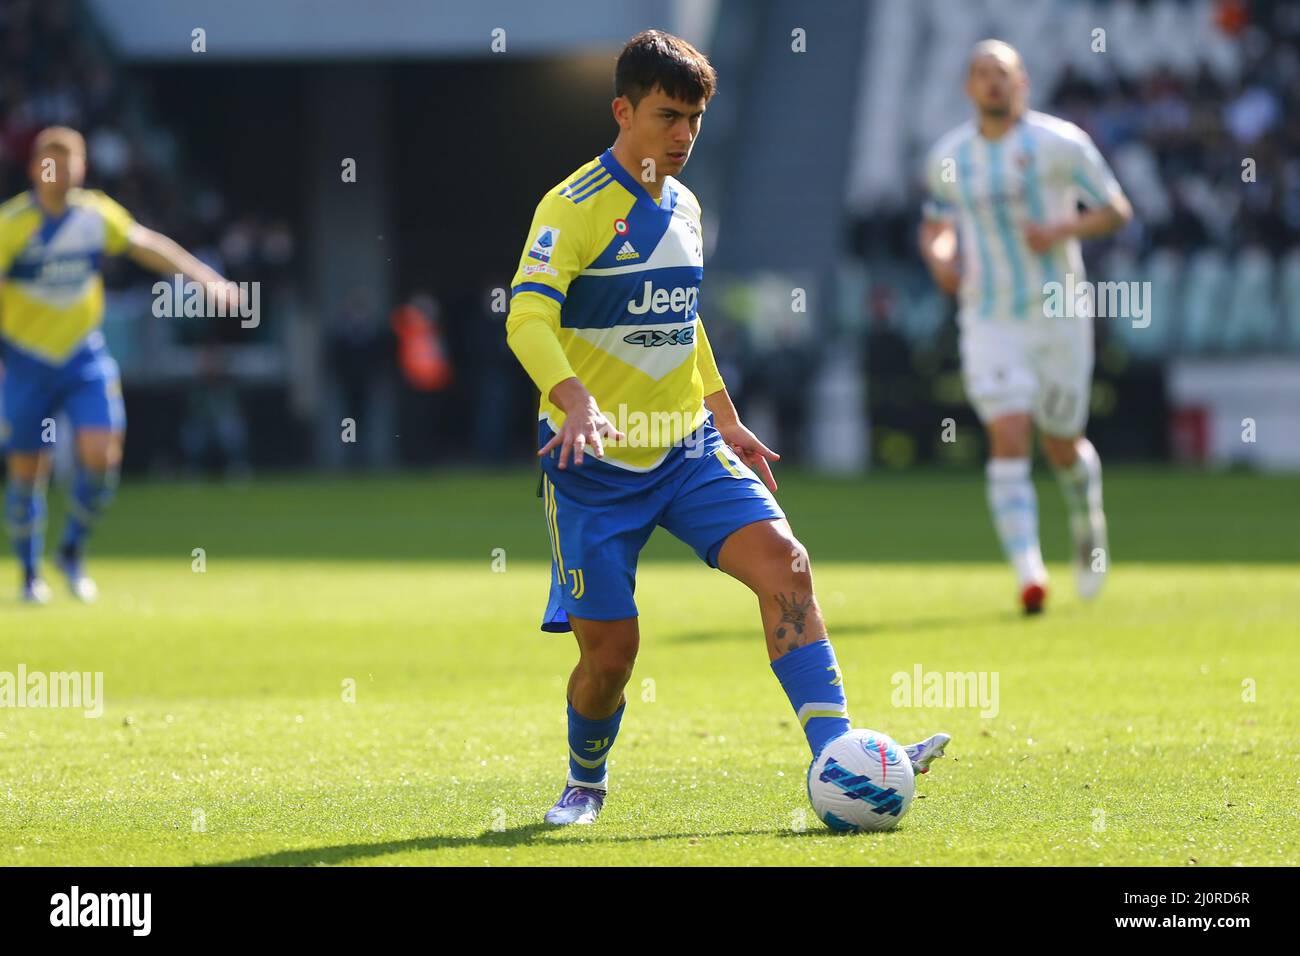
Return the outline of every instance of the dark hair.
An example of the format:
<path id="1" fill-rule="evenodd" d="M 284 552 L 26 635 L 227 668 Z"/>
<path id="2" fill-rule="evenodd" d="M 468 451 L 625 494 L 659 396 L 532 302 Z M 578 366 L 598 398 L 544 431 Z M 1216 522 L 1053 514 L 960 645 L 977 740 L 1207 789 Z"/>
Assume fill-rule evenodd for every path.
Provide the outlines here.
<path id="1" fill-rule="evenodd" d="M 705 56 L 683 39 L 658 30 L 646 30 L 631 38 L 625 45 L 618 59 L 615 71 L 615 96 L 628 96 L 634 106 L 657 86 L 670 98 L 688 102 L 710 99 L 716 91 L 716 72 Z"/>

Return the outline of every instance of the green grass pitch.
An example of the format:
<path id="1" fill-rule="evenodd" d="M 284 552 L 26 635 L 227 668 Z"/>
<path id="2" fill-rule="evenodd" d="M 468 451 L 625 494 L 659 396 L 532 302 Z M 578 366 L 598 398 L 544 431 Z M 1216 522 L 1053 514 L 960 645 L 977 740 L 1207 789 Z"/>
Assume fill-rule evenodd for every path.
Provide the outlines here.
<path id="1" fill-rule="evenodd" d="M 767 662 L 752 595 L 660 531 L 641 560 L 642 645 L 620 738 L 611 756 L 612 795 L 597 826 L 550 832 L 539 821 L 564 781 L 563 685 L 576 655 L 571 637 L 537 631 L 547 580 L 547 543 L 532 471 L 375 480 L 260 480 L 248 487 L 127 484 L 96 540 L 92 567 L 104 596 L 95 608 L 76 606 L 61 589 L 47 609 L 0 600 L 0 671 L 103 671 L 106 708 L 100 720 L 67 710 L 0 709 L 0 864 L 750 865 L 941 864 L 1300 864 L 1300 646 L 1300 479 L 1113 468 L 1105 476 L 1115 566 L 1103 598 L 1087 606 L 1073 596 L 1060 494 L 1039 468 L 1044 549 L 1055 581 L 1048 614 L 1027 621 L 1014 614 L 1011 575 L 998 558 L 979 475 L 941 473 L 836 481 L 781 471 L 781 501 L 811 553 L 818 591 L 844 673 L 853 721 L 906 742 L 941 729 L 954 735 L 946 758 L 918 782 L 919 799 L 894 833 L 834 836 L 811 815 L 804 793 L 807 747 Z M 895 706 L 892 674 L 934 671 L 998 673 L 998 709 Z M 193 549 L 204 548 L 206 571 L 193 571 Z"/>

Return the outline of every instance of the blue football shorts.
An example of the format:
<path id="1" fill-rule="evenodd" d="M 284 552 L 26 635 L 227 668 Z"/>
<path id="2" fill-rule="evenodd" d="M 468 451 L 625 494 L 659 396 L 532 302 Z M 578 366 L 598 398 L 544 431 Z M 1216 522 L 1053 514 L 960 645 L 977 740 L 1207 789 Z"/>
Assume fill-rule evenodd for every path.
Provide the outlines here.
<path id="1" fill-rule="evenodd" d="M 48 449 L 45 424 L 60 410 L 66 412 L 75 430 L 97 428 L 121 431 L 125 429 L 126 419 L 118 365 L 106 350 L 101 333 L 94 333 L 68 361 L 60 365 L 50 365 L 10 346 L 0 346 L 3 364 L 3 403 L 0 407 L 0 443 L 7 451 L 27 453 Z"/>
<path id="2" fill-rule="evenodd" d="M 710 567 L 717 567 L 718 554 L 729 534 L 751 523 L 786 517 L 766 486 L 732 451 L 713 425 L 711 415 L 689 439 L 671 449 L 662 464 L 647 473 L 633 472 L 601 461 L 587 449 L 582 466 L 574 467 L 571 457 L 564 471 L 557 467 L 559 447 L 542 460 L 541 494 L 552 553 L 549 601 L 540 627 L 544 632 L 570 631 L 569 615 L 590 620 L 616 620 L 638 616 L 634 596 L 637 558 L 657 525 L 689 545 Z M 554 435 L 544 420 L 539 423 L 539 448 Z"/>

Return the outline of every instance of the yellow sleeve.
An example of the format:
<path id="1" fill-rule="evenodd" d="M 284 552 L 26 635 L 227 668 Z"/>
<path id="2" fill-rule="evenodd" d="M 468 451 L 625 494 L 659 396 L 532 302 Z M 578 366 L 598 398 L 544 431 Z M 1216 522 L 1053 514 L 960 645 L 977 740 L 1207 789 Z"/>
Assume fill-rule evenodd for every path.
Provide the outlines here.
<path id="1" fill-rule="evenodd" d="M 697 315 L 696 326 L 696 361 L 703 383 L 703 395 L 708 396 L 722 390 L 726 387 L 719 371 L 701 319 Z"/>
<path id="2" fill-rule="evenodd" d="M 0 220 L 0 279 L 7 274 L 21 244 L 16 241 L 18 233 L 10 221 Z"/>
<path id="3" fill-rule="evenodd" d="M 508 344 L 545 398 L 556 383 L 575 375 L 558 337 L 561 309 L 570 283 L 591 261 L 589 226 L 572 201 L 553 190 L 544 197 L 537 207 L 511 288 L 512 296 L 506 327 Z"/>
<path id="4" fill-rule="evenodd" d="M 102 192 L 97 190 L 88 191 L 88 197 L 105 222 L 105 253 L 112 255 L 119 255 L 125 253 L 129 245 L 129 235 L 136 222 L 125 208 Z"/>
<path id="5" fill-rule="evenodd" d="M 0 217 L 0 278 L 7 274 L 18 253 L 40 225 L 41 215 L 30 203 L 17 205 L 21 197 L 4 204 L 3 213 Z"/>
<path id="6" fill-rule="evenodd" d="M 507 342 L 545 399 L 556 384 L 575 375 L 557 335 L 559 324 L 559 304 L 535 295 L 528 295 L 519 300 L 513 300 L 507 322 Z"/>

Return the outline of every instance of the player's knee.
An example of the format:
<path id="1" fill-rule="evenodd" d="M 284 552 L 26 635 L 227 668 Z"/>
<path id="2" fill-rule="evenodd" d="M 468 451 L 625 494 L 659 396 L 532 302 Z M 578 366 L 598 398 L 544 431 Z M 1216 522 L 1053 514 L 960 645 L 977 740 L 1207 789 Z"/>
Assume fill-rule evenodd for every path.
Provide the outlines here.
<path id="1" fill-rule="evenodd" d="M 807 549 L 796 537 L 783 535 L 775 537 L 768 546 L 766 555 L 761 564 L 762 570 L 761 579 L 755 588 L 760 594 L 785 593 L 812 593 L 811 563 Z"/>
<path id="2" fill-rule="evenodd" d="M 79 458 L 82 466 L 93 471 L 104 472 L 115 470 L 119 466 L 121 458 L 120 448 L 116 447 L 111 441 L 97 441 L 84 444 L 79 450 Z"/>
<path id="3" fill-rule="evenodd" d="M 621 690 L 630 680 L 635 662 L 635 654 L 623 650 L 613 649 L 594 654 L 588 654 L 583 656 L 583 665 L 588 677 L 601 687 L 610 691 Z"/>
<path id="4" fill-rule="evenodd" d="M 80 462 L 83 468 L 91 471 L 100 472 L 104 472 L 110 469 L 109 459 L 107 455 L 101 452 L 91 454 L 85 454 L 80 457 Z"/>
<path id="5" fill-rule="evenodd" d="M 792 583 L 804 583 L 811 590 L 811 561 L 808 551 L 804 545 L 796 539 L 791 539 L 786 554 Z"/>
<path id="6" fill-rule="evenodd" d="M 39 454 L 11 453 L 7 458 L 6 465 L 10 478 L 23 482 L 35 482 L 45 477 L 49 473 L 50 456 Z"/>
<path id="7" fill-rule="evenodd" d="M 1077 439 L 1073 438 L 1062 438 L 1043 435 L 1043 442 L 1044 452 L 1050 463 L 1055 468 L 1067 468 L 1073 465 L 1077 455 L 1076 447 Z"/>
<path id="8" fill-rule="evenodd" d="M 1015 414 L 1002 417 L 992 422 L 987 429 L 989 439 L 991 456 L 995 458 L 1020 458 L 1028 456 L 1030 443 L 1030 419 L 1028 415 Z"/>

